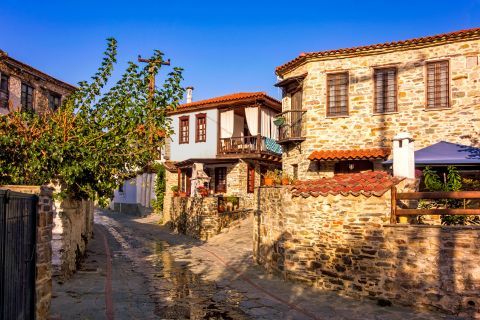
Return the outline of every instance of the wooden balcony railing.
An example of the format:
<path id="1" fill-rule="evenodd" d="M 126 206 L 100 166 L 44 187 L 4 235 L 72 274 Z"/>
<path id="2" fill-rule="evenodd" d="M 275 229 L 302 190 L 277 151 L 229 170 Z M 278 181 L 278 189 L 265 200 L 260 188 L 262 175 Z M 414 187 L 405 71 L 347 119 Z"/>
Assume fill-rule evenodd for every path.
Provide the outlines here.
<path id="1" fill-rule="evenodd" d="M 218 154 L 249 154 L 266 152 L 277 153 L 281 153 L 280 146 L 276 145 L 275 141 L 272 138 L 269 145 L 267 142 L 268 138 L 258 135 L 256 136 L 245 136 L 226 138 L 221 138 L 219 142 Z M 274 144 L 272 147 L 272 143 Z"/>
<path id="2" fill-rule="evenodd" d="M 276 116 L 276 120 L 281 119 L 279 127 L 279 134 L 278 139 L 279 143 L 290 141 L 299 140 L 303 140 L 302 135 L 302 124 L 303 114 L 307 111 L 301 110 L 289 110 L 281 113 Z"/>

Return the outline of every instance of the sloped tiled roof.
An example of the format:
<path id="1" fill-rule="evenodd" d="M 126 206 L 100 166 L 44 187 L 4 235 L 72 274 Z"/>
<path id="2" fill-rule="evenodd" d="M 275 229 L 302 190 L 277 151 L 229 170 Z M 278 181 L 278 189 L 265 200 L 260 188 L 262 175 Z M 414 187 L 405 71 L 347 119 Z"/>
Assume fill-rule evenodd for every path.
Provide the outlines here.
<path id="1" fill-rule="evenodd" d="M 435 35 L 431 36 L 421 37 L 406 40 L 354 47 L 306 53 L 302 53 L 294 59 L 276 68 L 276 73 L 281 74 L 307 60 L 312 58 L 341 57 L 375 53 L 381 50 L 390 49 L 411 48 L 421 46 L 442 44 L 454 41 L 458 41 L 472 39 L 480 39 L 480 28 L 472 28 L 474 29 L 469 29 Z"/>
<path id="2" fill-rule="evenodd" d="M 298 181 L 290 187 L 293 196 L 300 196 L 306 198 L 311 196 L 316 197 L 320 196 L 337 195 L 341 194 L 342 196 L 352 195 L 356 196 L 363 195 L 368 197 L 373 196 L 381 196 L 394 185 L 398 184 L 404 178 L 392 177 L 386 172 L 376 171 L 369 172 L 346 174 L 339 174 L 329 178 L 324 178 L 317 180 Z"/>
<path id="3" fill-rule="evenodd" d="M 203 100 L 196 101 L 180 105 L 176 110 L 170 112 L 171 114 L 178 113 L 191 110 L 195 110 L 212 108 L 230 103 L 246 101 L 244 102 L 250 102 L 259 99 L 268 101 L 272 106 L 280 111 L 281 109 L 281 102 L 274 98 L 269 96 L 264 92 L 238 92 L 240 93 L 235 93 Z"/>
<path id="4" fill-rule="evenodd" d="M 386 158 L 390 153 L 390 148 L 373 148 L 371 149 L 345 150 L 323 150 L 315 151 L 307 158 L 312 161 L 317 160 L 329 161 L 336 160 L 358 160 L 371 159 Z"/>

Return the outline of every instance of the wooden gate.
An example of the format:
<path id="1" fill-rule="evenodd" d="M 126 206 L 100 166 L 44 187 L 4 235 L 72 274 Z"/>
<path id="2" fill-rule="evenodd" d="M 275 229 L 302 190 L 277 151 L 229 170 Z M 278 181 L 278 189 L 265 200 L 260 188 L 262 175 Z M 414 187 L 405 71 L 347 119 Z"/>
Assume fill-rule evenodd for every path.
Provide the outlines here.
<path id="1" fill-rule="evenodd" d="M 1 272 L 0 277 L 0 320 L 21 319 L 35 319 L 35 314 L 34 306 L 35 302 L 36 230 L 36 221 L 38 197 L 34 195 L 20 193 L 7 190 L 0 190 L 0 268 Z"/>

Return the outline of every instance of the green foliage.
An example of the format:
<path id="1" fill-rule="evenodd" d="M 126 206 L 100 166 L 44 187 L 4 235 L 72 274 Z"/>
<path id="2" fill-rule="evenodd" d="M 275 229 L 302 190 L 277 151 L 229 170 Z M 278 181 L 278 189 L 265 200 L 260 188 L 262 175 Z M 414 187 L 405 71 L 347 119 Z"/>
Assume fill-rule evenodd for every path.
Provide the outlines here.
<path id="1" fill-rule="evenodd" d="M 159 157 L 159 150 L 165 140 L 172 132 L 171 124 L 166 115 L 166 111 L 175 109 L 182 99 L 184 90 L 179 86 L 182 79 L 182 68 L 173 68 L 162 85 L 156 88 L 151 101 L 149 99 L 149 71 L 158 74 L 164 54 L 155 50 L 150 63 L 141 68 L 131 61 L 120 80 L 109 89 L 105 87 L 116 63 L 117 43 L 115 39 L 108 39 L 108 45 L 99 69 L 89 82 L 80 82 L 78 90 L 68 97 L 56 113 L 35 114 L 14 112 L 0 118 L 0 184 L 31 184 L 38 185 L 53 182 L 61 183 L 65 195 L 81 198 L 87 197 L 105 199 L 112 195 L 112 191 L 125 180 L 135 175 L 137 171 Z"/>
<path id="2" fill-rule="evenodd" d="M 163 210 L 163 204 L 165 195 L 166 187 L 166 180 L 165 167 L 160 164 L 156 166 L 156 171 L 157 175 L 154 190 L 156 197 L 157 198 L 153 201 L 152 206 L 156 213 L 161 213 Z"/>
<path id="3" fill-rule="evenodd" d="M 425 168 L 423 172 L 426 189 L 432 191 L 458 191 L 462 190 L 462 178 L 457 169 L 453 166 L 447 166 L 447 173 L 443 182 L 437 172 L 428 167 Z M 436 208 L 440 207 L 453 208 L 459 208 L 463 206 L 463 202 L 461 200 L 449 199 L 450 200 L 421 201 L 419 205 L 422 208 Z M 459 216 L 445 215 L 441 217 L 442 224 L 449 225 L 455 225 L 476 224 L 479 222 L 477 217 Z"/>

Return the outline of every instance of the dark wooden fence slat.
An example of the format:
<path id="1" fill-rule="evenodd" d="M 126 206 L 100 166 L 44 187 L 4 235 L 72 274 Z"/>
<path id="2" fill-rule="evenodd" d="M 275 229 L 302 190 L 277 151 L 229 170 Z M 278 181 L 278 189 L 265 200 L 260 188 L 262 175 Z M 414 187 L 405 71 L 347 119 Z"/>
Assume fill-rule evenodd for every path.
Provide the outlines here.
<path id="1" fill-rule="evenodd" d="M 458 191 L 456 192 L 417 192 L 397 193 L 397 200 L 408 200 L 431 199 L 480 199 L 480 191 Z"/>
<path id="2" fill-rule="evenodd" d="M 396 215 L 399 216 L 422 215 L 480 215 L 480 209 L 396 209 Z"/>

